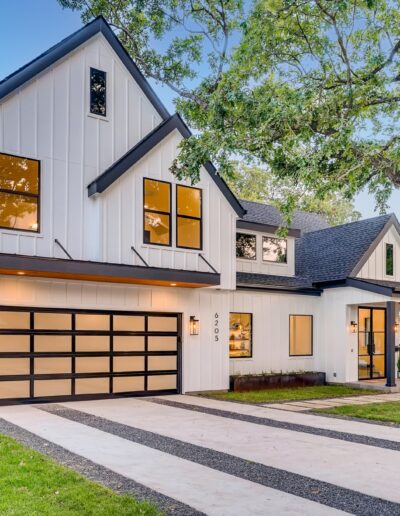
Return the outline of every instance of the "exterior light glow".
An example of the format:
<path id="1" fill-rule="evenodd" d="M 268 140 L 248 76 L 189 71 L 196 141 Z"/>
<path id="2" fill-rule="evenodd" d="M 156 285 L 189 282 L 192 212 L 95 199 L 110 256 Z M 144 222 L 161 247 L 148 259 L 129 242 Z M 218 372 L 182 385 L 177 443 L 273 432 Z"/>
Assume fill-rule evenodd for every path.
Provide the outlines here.
<path id="1" fill-rule="evenodd" d="M 190 335 L 199 335 L 199 320 L 194 317 L 196 316 L 190 316 L 189 325 Z"/>
<path id="2" fill-rule="evenodd" d="M 18 271 L 17 274 L 20 275 L 25 275 L 25 272 L 21 271 Z"/>
<path id="3" fill-rule="evenodd" d="M 353 320 L 353 322 L 352 320 L 350 324 L 351 328 L 351 332 L 353 333 L 356 333 L 357 329 L 357 322 Z"/>
<path id="4" fill-rule="evenodd" d="M 394 329 L 395 333 L 398 333 L 399 326 L 399 322 L 397 320 L 394 325 Z"/>
<path id="5" fill-rule="evenodd" d="M 174 287 L 178 285 L 175 283 L 172 283 L 169 285 Z"/>

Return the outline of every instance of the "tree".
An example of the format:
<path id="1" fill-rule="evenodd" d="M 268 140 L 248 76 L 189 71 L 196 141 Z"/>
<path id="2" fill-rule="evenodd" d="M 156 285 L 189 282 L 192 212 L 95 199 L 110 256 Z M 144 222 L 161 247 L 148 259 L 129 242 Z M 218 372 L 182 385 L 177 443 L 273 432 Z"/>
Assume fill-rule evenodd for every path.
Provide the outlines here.
<path id="1" fill-rule="evenodd" d="M 400 0 L 257 0 L 244 6 L 240 0 L 173 0 L 144 2 L 139 0 L 58 0 L 63 6 L 81 10 L 85 20 L 102 13 L 113 26 L 130 54 L 145 74 L 170 86 L 177 94 L 176 105 L 197 134 L 182 143 L 180 153 L 171 170 L 178 176 L 197 180 L 201 164 L 209 158 L 217 165 L 221 174 L 228 176 L 233 173 L 232 157 L 267 166 L 276 177 L 304 185 L 322 200 L 334 192 L 349 198 L 365 187 L 374 193 L 379 207 L 383 211 L 392 188 L 400 186 Z M 285 201 L 288 215 L 295 198 L 290 196 Z"/>
<path id="2" fill-rule="evenodd" d="M 336 225 L 354 221 L 360 218 L 361 214 L 355 210 L 352 201 L 344 197 L 338 193 L 331 193 L 322 199 L 316 197 L 315 194 L 302 184 L 293 185 L 291 179 L 278 179 L 269 171 L 256 166 L 247 166 L 240 163 L 235 163 L 235 168 L 233 173 L 227 180 L 229 186 L 238 198 L 253 201 L 280 206 L 290 196 L 294 196 L 294 203 L 296 208 L 303 211 L 317 213 L 325 217 L 328 223 L 332 225 Z"/>

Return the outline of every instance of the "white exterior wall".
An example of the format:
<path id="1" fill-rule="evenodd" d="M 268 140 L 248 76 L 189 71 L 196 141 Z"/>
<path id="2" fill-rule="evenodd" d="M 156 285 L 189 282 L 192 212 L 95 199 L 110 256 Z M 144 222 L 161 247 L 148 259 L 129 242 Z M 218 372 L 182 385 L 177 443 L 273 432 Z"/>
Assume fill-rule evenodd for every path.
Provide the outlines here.
<path id="1" fill-rule="evenodd" d="M 143 265 L 130 249 L 133 244 L 150 266 L 198 271 L 212 272 L 208 266 L 199 256 L 200 251 L 221 275 L 221 289 L 234 289 L 236 284 L 236 275 L 234 254 L 235 248 L 236 215 L 206 170 L 202 169 L 199 183 L 194 186 L 202 189 L 203 235 L 203 250 L 178 249 L 175 244 L 176 236 L 176 183 L 190 185 L 189 181 L 177 182 L 169 170 L 173 160 L 178 153 L 178 145 L 182 137 L 176 129 L 96 199 L 100 204 L 102 212 L 102 260 L 106 262 Z M 172 229 L 172 247 L 143 244 L 143 181 L 144 177 L 162 180 L 173 183 L 171 215 Z"/>
<path id="2" fill-rule="evenodd" d="M 183 314 L 183 340 L 182 344 L 183 372 L 183 392 L 207 390 L 225 390 L 229 388 L 229 344 L 227 303 L 228 299 L 226 293 L 211 290 L 153 287 L 86 282 L 0 276 L 0 305 L 39 307 L 108 310 L 151 311 L 178 312 Z M 189 318 L 192 314 L 200 320 L 200 335 L 192 336 L 188 332 Z M 218 341 L 215 337 L 215 319 L 218 319 Z"/>
<path id="3" fill-rule="evenodd" d="M 88 198 L 86 186 L 117 159 L 161 122 L 161 118 L 103 36 L 99 34 L 8 97 L 0 103 L 0 151 L 41 161 L 41 234 L 0 230 L 0 252 L 66 258 L 54 242 L 55 237 L 64 245 L 74 259 L 89 260 L 101 260 L 99 213 L 97 203 Z M 89 70 L 91 66 L 107 71 L 107 119 L 89 114 Z"/>
<path id="4" fill-rule="evenodd" d="M 295 276 L 295 239 L 292 237 L 287 237 L 287 263 L 279 263 L 267 262 L 262 260 L 262 236 L 277 238 L 276 234 L 271 234 L 243 229 L 238 228 L 236 233 L 241 233 L 255 235 L 257 236 L 256 245 L 256 260 L 240 259 L 236 259 L 237 272 L 241 272 L 276 275 L 289 276 Z"/>
<path id="5" fill-rule="evenodd" d="M 400 237 L 395 227 L 392 225 L 388 230 L 386 234 L 382 239 L 357 275 L 358 278 L 363 279 L 372 279 L 393 281 L 400 282 Z M 394 276 L 386 276 L 385 263 L 386 257 L 385 244 L 393 244 L 394 248 Z"/>

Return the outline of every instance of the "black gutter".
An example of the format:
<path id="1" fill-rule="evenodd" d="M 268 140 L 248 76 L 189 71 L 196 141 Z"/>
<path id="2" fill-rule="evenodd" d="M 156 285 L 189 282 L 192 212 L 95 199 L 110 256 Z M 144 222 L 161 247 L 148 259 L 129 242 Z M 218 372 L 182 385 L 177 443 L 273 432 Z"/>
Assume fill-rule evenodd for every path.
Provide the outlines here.
<path id="1" fill-rule="evenodd" d="M 264 292 L 275 293 L 287 293 L 301 295 L 317 296 L 321 296 L 323 290 L 316 288 L 303 288 L 301 287 L 292 289 L 283 287 L 271 287 L 263 286 L 245 285 L 241 284 L 236 286 L 237 290 L 244 290 Z"/>
<path id="2" fill-rule="evenodd" d="M 261 223 L 257 222 L 242 220 L 237 220 L 237 229 L 244 229 L 262 232 L 270 233 L 274 234 L 279 228 L 285 226 L 278 226 Z M 300 238 L 301 236 L 301 230 L 292 228 L 292 229 L 288 228 L 288 235 L 293 237 Z"/>
<path id="3" fill-rule="evenodd" d="M 322 282 L 317 282 L 313 283 L 317 288 L 321 288 L 323 290 L 331 288 L 351 287 L 371 292 L 385 296 L 391 297 L 394 295 L 400 295 L 400 292 L 395 291 L 395 288 L 365 281 L 361 279 L 351 278 L 343 278 L 341 279 L 333 280 Z"/>

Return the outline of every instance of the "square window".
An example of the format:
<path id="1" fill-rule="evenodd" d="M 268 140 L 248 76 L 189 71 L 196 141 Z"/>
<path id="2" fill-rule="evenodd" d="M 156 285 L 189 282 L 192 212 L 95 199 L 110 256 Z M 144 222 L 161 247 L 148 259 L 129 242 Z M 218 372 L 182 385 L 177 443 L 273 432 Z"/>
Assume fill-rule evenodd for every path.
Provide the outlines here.
<path id="1" fill-rule="evenodd" d="M 262 236 L 262 257 L 263 261 L 273 262 L 278 263 L 287 263 L 287 240 L 278 238 Z"/>
<path id="2" fill-rule="evenodd" d="M 229 349 L 229 354 L 230 358 L 237 358 L 252 357 L 252 313 L 230 313 Z"/>
<path id="3" fill-rule="evenodd" d="M 252 260 L 256 260 L 256 235 L 247 234 L 241 233 L 236 233 L 236 257 L 238 258 Z"/>

